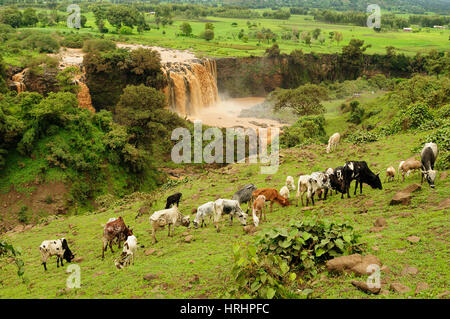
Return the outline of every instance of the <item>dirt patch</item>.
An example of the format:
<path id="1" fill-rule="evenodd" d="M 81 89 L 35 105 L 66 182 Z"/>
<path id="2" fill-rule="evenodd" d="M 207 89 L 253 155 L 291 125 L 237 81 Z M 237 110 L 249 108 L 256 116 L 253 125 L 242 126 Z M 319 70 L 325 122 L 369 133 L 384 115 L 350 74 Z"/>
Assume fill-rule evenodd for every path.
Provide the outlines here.
<path id="1" fill-rule="evenodd" d="M 8 193 L 0 194 L 0 233 L 7 231 L 12 229 L 20 223 L 19 218 L 19 213 L 23 207 L 27 207 L 25 214 L 29 224 L 33 224 L 41 218 L 48 215 L 61 215 L 66 214 L 68 210 L 67 199 L 68 188 L 63 182 L 48 182 L 50 183 L 41 184 L 29 183 L 22 186 L 32 189 L 31 193 L 22 193 L 18 191 L 13 187 Z"/>

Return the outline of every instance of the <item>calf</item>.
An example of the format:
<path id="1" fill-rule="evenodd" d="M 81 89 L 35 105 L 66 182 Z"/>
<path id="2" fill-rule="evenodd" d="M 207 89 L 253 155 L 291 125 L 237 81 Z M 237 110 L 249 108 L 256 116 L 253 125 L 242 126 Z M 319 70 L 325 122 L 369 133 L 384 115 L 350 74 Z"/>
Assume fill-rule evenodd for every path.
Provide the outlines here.
<path id="1" fill-rule="evenodd" d="M 324 193 L 324 200 L 326 200 L 326 198 L 329 190 L 330 191 L 331 190 L 330 177 L 328 174 L 321 172 L 315 172 L 310 175 L 310 176 L 316 180 L 318 185 L 318 189 L 314 192 L 319 191 L 320 191 Z"/>
<path id="2" fill-rule="evenodd" d="M 238 201 L 240 205 L 244 203 L 248 203 L 247 212 L 247 214 L 249 210 L 251 205 L 252 197 L 252 192 L 258 188 L 253 184 L 247 184 L 241 189 L 234 193 L 232 199 Z"/>
<path id="3" fill-rule="evenodd" d="M 422 168 L 422 164 L 420 161 L 413 159 L 415 158 L 411 158 L 404 161 L 403 161 L 399 164 L 399 168 L 398 181 L 400 177 L 400 172 L 402 177 L 402 182 L 404 181 L 405 177 L 406 176 L 404 175 L 409 176 L 410 173 L 415 170 L 419 170 Z"/>
<path id="4" fill-rule="evenodd" d="M 433 143 L 426 143 L 424 147 L 421 152 L 422 175 L 421 183 L 423 183 L 424 176 L 432 189 L 435 187 L 435 180 L 437 173 L 434 169 L 434 165 L 438 155 L 438 149 L 437 144 Z"/>
<path id="5" fill-rule="evenodd" d="M 332 194 L 332 192 L 334 188 L 332 187 L 331 182 L 331 178 L 334 173 L 334 172 L 333 168 L 328 168 L 323 172 L 328 175 L 330 179 L 330 187 L 331 185 L 330 193 L 330 197 Z"/>
<path id="6" fill-rule="evenodd" d="M 293 177 L 291 176 L 287 176 L 286 180 L 286 184 L 287 188 L 291 190 L 295 190 L 295 182 Z"/>
<path id="7" fill-rule="evenodd" d="M 195 228 L 197 229 L 198 228 L 200 221 L 201 223 L 201 227 L 206 226 L 206 223 L 204 223 L 204 219 L 208 216 L 211 218 L 213 215 L 215 210 L 215 206 L 214 202 L 211 201 L 207 203 L 202 205 L 197 208 L 196 216 L 193 222 Z"/>
<path id="8" fill-rule="evenodd" d="M 263 213 L 264 215 L 264 221 L 266 221 L 265 207 L 265 203 L 266 197 L 263 195 L 259 195 L 255 200 L 253 203 L 252 210 L 252 214 L 255 227 L 259 225 L 260 218 L 262 221 Z M 259 212 L 259 219 L 257 216 Z"/>
<path id="9" fill-rule="evenodd" d="M 288 188 L 287 186 L 283 186 L 280 190 L 280 192 L 279 192 L 281 196 L 286 197 L 284 198 L 289 199 L 289 193 L 290 193 Z"/>
<path id="10" fill-rule="evenodd" d="M 345 164 L 343 171 L 345 188 L 349 199 L 350 197 L 349 193 L 350 185 L 352 180 L 356 180 L 354 195 L 356 195 L 356 192 L 359 182 L 360 186 L 360 192 L 362 195 L 362 184 L 365 183 L 369 185 L 375 189 L 382 189 L 382 185 L 378 174 L 374 174 L 368 167 L 366 161 L 350 161 Z"/>
<path id="11" fill-rule="evenodd" d="M 166 202 L 166 204 L 165 209 L 169 209 L 173 204 L 176 204 L 177 208 L 179 206 L 179 202 L 182 196 L 182 193 L 176 193 L 167 197 Z"/>
<path id="12" fill-rule="evenodd" d="M 49 258 L 56 255 L 57 257 L 57 267 L 59 267 L 59 261 L 61 261 L 61 266 L 64 266 L 63 261 L 64 258 L 67 262 L 71 262 L 74 257 L 74 255 L 69 248 L 67 242 L 65 238 L 54 240 L 44 240 L 41 244 L 39 248 L 41 253 L 42 259 L 42 263 L 44 267 L 45 271 L 47 271 L 46 263 Z"/>
<path id="13" fill-rule="evenodd" d="M 223 199 L 217 199 L 214 203 L 215 210 L 214 213 L 214 221 L 217 232 L 220 232 L 219 223 L 222 215 L 226 214 L 230 215 L 230 227 L 232 224 L 233 218 L 234 216 L 238 218 L 242 225 L 246 225 L 247 214 L 243 212 L 237 200 Z"/>
<path id="14" fill-rule="evenodd" d="M 327 149 L 326 147 L 326 152 L 329 153 L 335 150 L 338 144 L 339 144 L 340 138 L 341 137 L 339 133 L 334 133 L 329 139 Z"/>
<path id="15" fill-rule="evenodd" d="M 190 216 L 185 216 L 179 211 L 177 206 L 170 207 L 172 208 L 156 211 L 148 218 L 152 227 L 152 241 L 154 245 L 157 241 L 156 236 L 156 231 L 159 229 L 163 229 L 168 224 L 168 237 L 173 237 L 175 226 L 181 225 L 189 228 L 190 222 Z M 171 225 L 172 227 L 172 234 L 171 231 Z"/>
<path id="16" fill-rule="evenodd" d="M 307 206 L 309 204 L 309 200 L 311 200 L 313 205 L 314 205 L 314 195 L 320 188 L 318 183 L 317 180 L 310 175 L 303 175 L 299 177 L 297 192 L 297 204 L 296 204 L 298 207 L 298 198 L 301 197 L 301 202 L 304 207 L 303 196 L 306 192 L 307 195 L 306 204 Z"/>
<path id="17" fill-rule="evenodd" d="M 127 239 L 125 243 L 124 242 L 123 251 L 121 257 L 119 260 L 115 262 L 116 267 L 120 269 L 130 264 L 131 262 L 134 266 L 134 257 L 137 250 L 137 238 L 133 235 L 127 237 Z"/>
<path id="18" fill-rule="evenodd" d="M 286 198 L 280 195 L 276 189 L 272 188 L 261 188 L 263 189 L 258 189 L 253 192 L 252 195 L 253 199 L 255 199 L 260 195 L 264 195 L 267 201 L 270 201 L 270 211 L 272 214 L 272 208 L 274 203 L 277 203 L 284 207 L 289 205 L 289 200 Z"/>
<path id="19" fill-rule="evenodd" d="M 102 257 L 103 260 L 104 256 L 104 252 L 107 250 L 108 244 L 112 253 L 114 253 L 112 248 L 113 240 L 117 238 L 118 242 L 118 248 L 122 247 L 120 242 L 129 236 L 133 235 L 133 231 L 126 226 L 121 216 L 116 219 L 110 219 L 104 228 L 103 236 Z"/>
<path id="20" fill-rule="evenodd" d="M 388 182 L 390 181 L 394 181 L 395 179 L 395 168 L 391 166 L 387 168 L 386 172 L 386 176 L 384 181 L 385 183 L 387 178 Z"/>
<path id="21" fill-rule="evenodd" d="M 330 174 L 330 187 L 336 191 L 341 193 L 341 200 L 343 197 L 344 192 L 345 194 L 345 184 L 343 175 L 343 171 L 344 167 L 343 166 L 339 166 L 334 169 L 333 174 Z"/>

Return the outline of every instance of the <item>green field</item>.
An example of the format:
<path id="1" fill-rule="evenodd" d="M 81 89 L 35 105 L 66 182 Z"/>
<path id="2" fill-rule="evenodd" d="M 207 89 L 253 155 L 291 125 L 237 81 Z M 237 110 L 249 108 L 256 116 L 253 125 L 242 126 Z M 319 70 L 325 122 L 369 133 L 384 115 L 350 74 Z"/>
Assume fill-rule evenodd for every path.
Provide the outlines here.
<path id="1" fill-rule="evenodd" d="M 255 31 L 262 28 L 271 29 L 278 37 L 276 42 L 283 53 L 289 54 L 293 50 L 300 49 L 305 52 L 328 53 L 341 52 L 343 46 L 347 45 L 351 39 L 361 39 L 372 46 L 365 51 L 369 54 L 386 54 L 386 46 L 394 46 L 400 54 L 413 55 L 417 53 L 425 53 L 431 50 L 446 50 L 450 49 L 449 37 L 450 31 L 425 28 L 416 33 L 403 32 L 402 30 L 377 33 L 369 28 L 347 25 L 335 25 L 316 22 L 312 16 L 293 15 L 287 20 L 265 19 L 240 19 L 209 17 L 199 20 L 185 20 L 181 18 L 175 18 L 173 25 L 161 26 L 157 30 L 153 17 L 146 16 L 148 21 L 153 28 L 149 31 L 145 31 L 139 34 L 135 27 L 133 35 L 124 35 L 114 34 L 114 28 L 106 21 L 106 27 L 111 31 L 105 35 L 106 39 L 112 37 L 116 40 L 177 49 L 187 49 L 196 52 L 199 56 L 220 57 L 241 57 L 253 55 L 258 56 L 263 55 L 266 49 L 272 46 L 272 42 L 263 41 L 259 44 L 256 39 L 250 39 L 246 42 L 239 40 L 237 35 L 242 28 L 248 34 L 247 20 L 252 24 L 256 23 Z M 281 39 L 280 35 L 285 31 L 298 30 L 300 34 L 304 31 L 311 31 L 320 27 L 326 42 L 322 45 L 317 41 L 313 40 L 310 46 L 303 43 L 301 39 L 297 41 Z M 57 26 L 41 28 L 37 27 L 32 29 L 40 30 L 47 33 L 72 31 L 77 32 L 90 32 L 99 35 L 92 12 L 85 13 L 88 20 L 85 28 L 78 31 L 69 29 L 62 21 Z M 209 42 L 198 37 L 205 27 L 206 21 L 214 24 L 215 39 Z M 193 31 L 193 37 L 176 36 L 180 31 L 179 27 L 184 21 L 191 24 Z M 343 41 L 338 44 L 329 39 L 329 32 L 337 32 L 343 33 Z M 13 61 L 11 56 L 4 56 L 7 62 Z M 238 26 L 231 26 L 234 21 Z"/>
<path id="2" fill-rule="evenodd" d="M 173 238 L 167 238 L 167 229 L 157 233 L 158 243 L 152 246 L 148 214 L 135 219 L 138 209 L 149 204 L 139 198 L 123 201 L 104 211 L 96 211 L 83 215 L 66 216 L 18 233 L 8 233 L 1 236 L 21 249 L 28 283 L 22 283 L 14 264 L 2 259 L 0 265 L 0 298 L 220 298 L 235 282 L 230 276 L 233 258 L 232 247 L 234 243 L 253 242 L 253 237 L 245 234 L 237 221 L 230 227 L 227 220 L 222 220 L 222 231 L 218 234 L 210 223 L 207 228 L 189 229 L 177 227 Z M 262 224 L 261 228 L 286 225 L 291 221 L 312 217 L 351 224 L 362 237 L 361 241 L 368 244 L 365 254 L 375 254 L 390 271 L 381 273 L 382 293 L 369 298 L 436 298 L 448 289 L 450 278 L 448 271 L 448 227 L 449 223 L 448 210 L 438 208 L 439 203 L 450 196 L 450 179 L 438 179 L 436 188 L 432 189 L 425 183 L 420 191 L 414 192 L 411 204 L 407 206 L 390 206 L 389 202 L 396 192 L 413 183 L 420 183 L 420 176 L 415 172 L 403 182 L 383 183 L 383 190 L 374 190 L 365 185 L 362 195 L 353 196 L 353 182 L 350 200 L 334 194 L 325 201 L 317 201 L 314 209 L 304 210 L 294 205 L 285 208 L 275 205 L 273 213 L 268 213 L 268 222 Z M 325 144 L 281 150 L 283 162 L 274 176 L 261 175 L 259 164 L 234 164 L 221 169 L 196 169 L 188 181 L 162 192 L 159 200 L 149 212 L 163 208 L 166 196 L 179 191 L 184 194 L 179 207 L 184 214 L 190 214 L 193 208 L 219 197 L 230 198 L 234 192 L 246 183 L 253 183 L 258 187 L 270 187 L 281 188 L 288 174 L 297 179 L 298 175 L 344 164 L 346 160 L 364 159 L 375 172 L 381 172 L 380 179 L 384 180 L 386 168 L 391 165 L 397 168 L 400 161 L 414 155 L 411 150 L 421 144 L 423 139 L 430 132 L 406 133 L 383 138 L 373 143 L 359 145 L 343 142 L 335 153 L 325 154 Z M 133 230 L 143 248 L 139 248 L 133 265 L 121 270 L 115 269 L 114 260 L 120 255 L 116 248 L 114 255 L 108 250 L 102 262 L 101 249 L 103 226 L 109 218 L 121 216 Z M 57 269 L 55 256 L 48 263 L 48 272 L 43 271 L 38 247 L 43 240 L 66 237 L 72 250 L 82 260 L 78 263 L 81 268 L 81 289 L 65 289 L 68 275 L 65 271 L 66 267 Z M 369 296 L 350 285 L 354 275 L 330 275 L 322 265 L 317 276 L 309 284 L 315 298 L 365 298 Z M 327 104 L 327 134 L 337 130 L 345 130 L 343 118 L 337 110 L 340 101 Z M 410 293 L 400 294 L 389 291 L 390 283 L 400 282 L 412 289 Z M 369 232 L 378 217 L 384 217 L 388 225 L 380 232 Z M 401 274 L 406 266 L 418 268 L 417 275 Z M 427 283 L 429 288 L 417 294 L 413 292 L 418 283 Z M 420 237 L 420 242 L 413 244 L 405 239 L 412 235 Z M 184 243 L 186 230 L 193 236 L 194 242 Z M 151 281 L 143 279 L 148 274 L 154 275 Z M 370 101 L 370 97 L 362 96 L 363 100 Z M 148 249 L 156 250 L 147 256 Z M 295 192 L 291 192 L 291 199 L 295 198 Z"/>

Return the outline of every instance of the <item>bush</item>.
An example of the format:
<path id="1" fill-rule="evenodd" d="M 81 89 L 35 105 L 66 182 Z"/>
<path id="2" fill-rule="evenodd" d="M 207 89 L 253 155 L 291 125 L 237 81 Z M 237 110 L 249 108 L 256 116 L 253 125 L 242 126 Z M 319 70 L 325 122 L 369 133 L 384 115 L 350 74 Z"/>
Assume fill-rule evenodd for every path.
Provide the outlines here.
<path id="1" fill-rule="evenodd" d="M 127 35 L 131 35 L 133 33 L 133 29 L 131 27 L 127 26 L 122 26 L 119 30 L 119 34 Z"/>
<path id="2" fill-rule="evenodd" d="M 409 129 L 410 128 L 416 128 L 420 127 L 423 123 L 434 120 L 434 118 L 427 105 L 426 105 L 422 103 L 416 103 L 411 105 L 410 105 L 402 116 L 404 123 L 407 123 Z"/>
<path id="3" fill-rule="evenodd" d="M 305 220 L 291 223 L 287 228 L 272 228 L 262 231 L 257 237 L 254 244 L 245 249 L 237 244 L 233 249 L 234 257 L 234 264 L 232 270 L 232 275 L 237 285 L 230 291 L 231 295 L 239 297 L 262 298 L 304 298 L 309 294 L 303 295 L 299 294 L 297 289 L 303 282 L 302 278 L 311 278 L 317 274 L 317 267 L 332 258 L 346 254 L 361 252 L 362 246 L 358 243 L 359 235 L 355 234 L 352 227 L 345 224 L 331 223 L 327 221 Z"/>
<path id="4" fill-rule="evenodd" d="M 24 205 L 25 206 L 22 206 L 18 213 L 18 220 L 22 223 L 23 223 L 27 224 L 29 219 L 28 214 L 28 207 Z"/>
<path id="5" fill-rule="evenodd" d="M 361 144 L 378 141 L 377 140 L 379 139 L 379 134 L 378 134 L 374 132 L 362 130 L 359 130 L 349 135 L 347 138 L 349 141 L 355 144 Z"/>
<path id="6" fill-rule="evenodd" d="M 113 41 L 105 39 L 90 39 L 92 40 L 88 40 L 84 41 L 83 47 L 83 51 L 86 52 L 98 51 L 103 52 L 114 50 L 116 48 L 116 44 Z"/>
<path id="7" fill-rule="evenodd" d="M 285 147 L 292 147 L 314 141 L 318 142 L 318 140 L 326 135 L 325 128 L 324 130 L 325 123 L 325 119 L 323 115 L 316 116 L 305 116 L 298 119 L 296 123 L 291 126 L 284 129 L 284 134 L 280 136 L 280 144 Z"/>

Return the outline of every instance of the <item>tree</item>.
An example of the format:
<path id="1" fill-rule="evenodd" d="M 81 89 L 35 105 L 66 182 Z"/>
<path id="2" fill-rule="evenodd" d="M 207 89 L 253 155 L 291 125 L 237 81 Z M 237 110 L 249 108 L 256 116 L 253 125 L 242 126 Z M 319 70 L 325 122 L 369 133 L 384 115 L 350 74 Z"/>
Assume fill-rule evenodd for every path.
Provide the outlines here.
<path id="1" fill-rule="evenodd" d="M 210 29 L 206 29 L 204 33 L 204 36 L 205 40 L 209 41 L 214 39 L 214 31 Z"/>
<path id="2" fill-rule="evenodd" d="M 185 22 L 181 24 L 180 29 L 182 33 L 182 35 L 186 36 L 190 36 L 192 33 L 192 28 L 190 24 L 186 22 Z"/>
<path id="3" fill-rule="evenodd" d="M 337 43 L 339 46 L 339 44 L 343 39 L 343 34 L 339 32 L 336 31 L 334 34 L 334 39 Z"/>
<path id="4" fill-rule="evenodd" d="M 0 11 L 0 23 L 9 25 L 15 28 L 19 28 L 22 21 L 22 15 L 21 11 L 16 8 L 10 7 L 9 7 Z"/>
<path id="5" fill-rule="evenodd" d="M 205 30 L 212 30 L 213 32 L 214 28 L 214 25 L 211 23 L 209 22 L 205 24 Z"/>
<path id="6" fill-rule="evenodd" d="M 132 28 L 142 23 L 142 19 L 140 18 L 141 14 L 137 10 L 136 8 L 127 6 L 119 5 L 115 5 L 110 8 L 107 13 L 107 18 L 111 25 L 113 25 L 118 31 L 122 26 L 126 26 Z"/>
<path id="7" fill-rule="evenodd" d="M 354 78 L 358 77 L 359 74 L 363 66 L 364 62 L 364 53 L 370 45 L 364 46 L 364 40 L 352 39 L 348 45 L 343 47 L 341 57 L 342 69 L 346 71 L 350 75 Z"/>
<path id="8" fill-rule="evenodd" d="M 38 19 L 36 12 L 33 8 L 26 8 L 28 9 L 24 10 L 22 18 L 22 22 L 24 26 L 35 26 L 39 20 Z"/>
<path id="9" fill-rule="evenodd" d="M 87 19 L 85 15 L 81 15 L 80 18 L 80 23 L 82 28 L 86 28 L 85 27 L 87 20 Z"/>
<path id="10" fill-rule="evenodd" d="M 278 89 L 270 95 L 269 100 L 275 102 L 273 110 L 279 110 L 283 108 L 289 108 L 293 110 L 293 112 L 300 116 L 321 114 L 325 112 L 325 108 L 320 102 L 328 97 L 326 89 L 320 86 L 313 84 L 306 84 L 296 89 L 286 90 Z"/>
<path id="11" fill-rule="evenodd" d="M 269 57 L 269 58 L 273 58 L 281 56 L 280 55 L 280 50 L 278 44 L 274 44 L 271 48 L 267 48 L 265 52 L 265 55 Z"/>
<path id="12" fill-rule="evenodd" d="M 317 29 L 314 29 L 312 33 L 312 36 L 316 41 L 321 33 L 321 29 L 319 28 L 315 28 Z"/>

